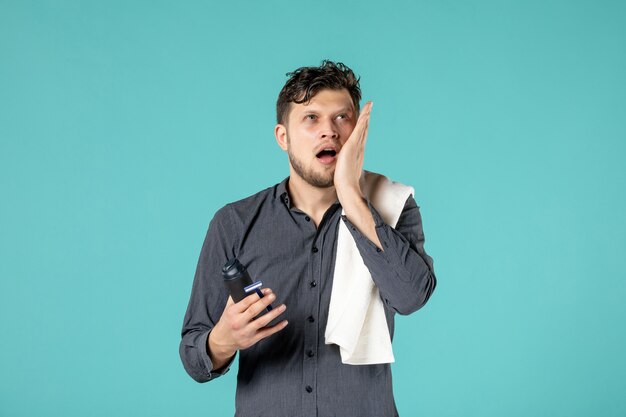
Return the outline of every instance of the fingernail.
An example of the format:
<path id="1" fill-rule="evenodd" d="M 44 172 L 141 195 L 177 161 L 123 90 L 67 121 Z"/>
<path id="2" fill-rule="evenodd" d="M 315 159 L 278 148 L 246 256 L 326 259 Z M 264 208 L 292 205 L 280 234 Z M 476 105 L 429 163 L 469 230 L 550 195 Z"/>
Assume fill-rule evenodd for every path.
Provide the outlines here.
<path id="1" fill-rule="evenodd" d="M 279 309 L 281 311 L 282 311 L 286 310 L 286 306 L 284 304 L 280 306 Z"/>
<path id="2" fill-rule="evenodd" d="M 271 294 L 268 296 L 270 300 L 274 300 L 276 298 L 275 294 Z"/>

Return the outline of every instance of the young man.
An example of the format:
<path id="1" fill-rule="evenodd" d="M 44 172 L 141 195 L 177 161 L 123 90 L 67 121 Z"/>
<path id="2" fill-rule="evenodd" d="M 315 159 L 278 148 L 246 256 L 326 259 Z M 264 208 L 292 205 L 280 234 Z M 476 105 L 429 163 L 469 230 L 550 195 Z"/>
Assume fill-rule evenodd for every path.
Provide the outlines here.
<path id="1" fill-rule="evenodd" d="M 338 345 L 325 340 L 331 302 L 340 228 L 347 226 L 348 235 L 377 290 L 375 300 L 381 304 L 385 337 L 393 337 L 395 313 L 410 314 L 426 304 L 436 285 L 432 259 L 424 250 L 424 239 L 419 208 L 411 195 L 401 202 L 399 216 L 394 228 L 385 222 L 362 188 L 363 158 L 372 103 L 359 108 L 361 94 L 358 81 L 353 72 L 343 64 L 323 61 L 321 67 L 303 67 L 293 72 L 278 97 L 275 135 L 278 145 L 288 154 L 290 174 L 282 182 L 242 200 L 229 204 L 218 210 L 210 224 L 201 252 L 183 325 L 180 353 L 185 369 L 195 381 L 206 382 L 225 374 L 239 351 L 239 372 L 237 377 L 236 416 L 359 416 L 397 416 L 389 362 L 366 358 L 359 365 L 351 364 Z M 263 299 L 254 294 L 235 304 L 223 284 L 221 267 L 235 256 L 245 265 L 254 280 L 262 280 L 265 287 Z M 350 294 L 335 295 L 333 303 L 351 308 Z M 271 302 L 273 310 L 259 316 Z"/>

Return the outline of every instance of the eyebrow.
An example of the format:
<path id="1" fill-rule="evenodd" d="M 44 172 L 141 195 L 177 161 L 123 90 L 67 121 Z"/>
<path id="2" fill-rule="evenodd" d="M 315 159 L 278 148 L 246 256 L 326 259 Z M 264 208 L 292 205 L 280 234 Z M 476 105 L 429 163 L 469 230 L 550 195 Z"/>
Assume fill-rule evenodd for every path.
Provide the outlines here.
<path id="1" fill-rule="evenodd" d="M 351 112 L 355 112 L 354 111 L 353 107 L 349 107 L 345 106 L 331 113 Z M 305 114 L 313 113 L 317 113 L 320 111 L 316 108 L 313 108 L 309 109 L 304 109 L 303 112 Z"/>

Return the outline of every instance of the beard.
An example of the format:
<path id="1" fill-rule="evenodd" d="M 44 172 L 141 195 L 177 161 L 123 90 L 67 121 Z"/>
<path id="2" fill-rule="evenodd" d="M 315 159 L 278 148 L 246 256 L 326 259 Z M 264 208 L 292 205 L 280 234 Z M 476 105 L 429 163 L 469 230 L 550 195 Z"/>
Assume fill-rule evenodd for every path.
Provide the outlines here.
<path id="1" fill-rule="evenodd" d="M 305 166 L 304 162 L 298 159 L 292 152 L 289 146 L 287 151 L 289 160 L 290 163 L 297 175 L 301 177 L 306 182 L 314 187 L 323 188 L 328 188 L 334 185 L 334 177 L 335 169 L 321 173 L 316 172 L 310 167 Z M 289 139 L 287 136 L 287 142 L 289 145 Z"/>

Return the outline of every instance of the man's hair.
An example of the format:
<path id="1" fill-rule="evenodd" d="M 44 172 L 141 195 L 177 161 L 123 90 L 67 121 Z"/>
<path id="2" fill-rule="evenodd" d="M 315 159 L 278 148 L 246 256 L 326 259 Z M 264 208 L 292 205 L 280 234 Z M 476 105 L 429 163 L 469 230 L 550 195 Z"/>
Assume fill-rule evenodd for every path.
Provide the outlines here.
<path id="1" fill-rule="evenodd" d="M 282 124 L 286 124 L 287 119 L 291 106 L 291 102 L 300 104 L 309 102 L 320 90 L 327 89 L 339 90 L 344 88 L 347 89 L 352 99 L 355 109 L 358 112 L 360 108 L 359 104 L 361 97 L 361 91 L 359 85 L 360 76 L 357 78 L 351 69 L 342 63 L 336 63 L 329 60 L 323 60 L 319 67 L 301 67 L 294 71 L 286 74 L 289 78 L 279 94 L 277 102 L 277 123 Z"/>

